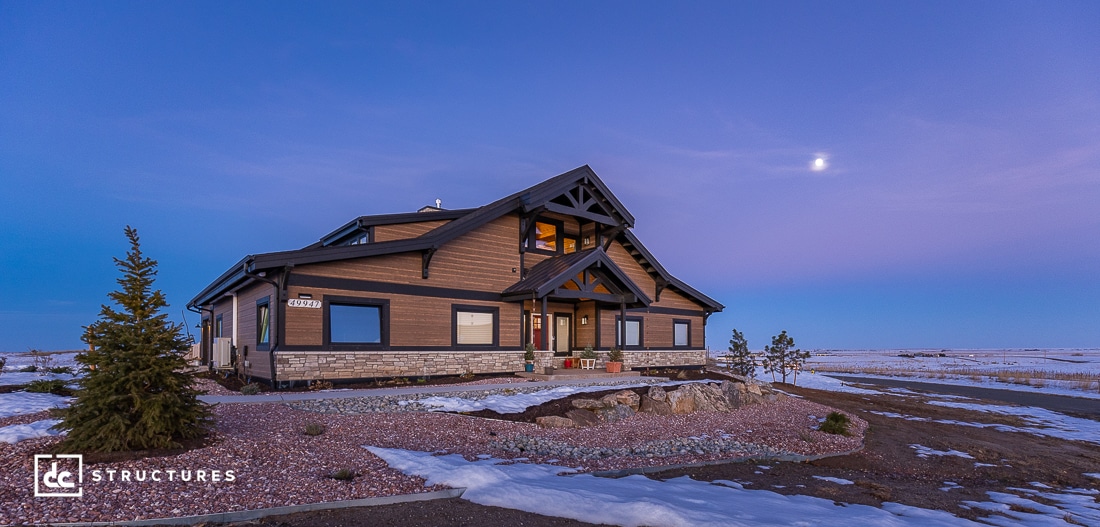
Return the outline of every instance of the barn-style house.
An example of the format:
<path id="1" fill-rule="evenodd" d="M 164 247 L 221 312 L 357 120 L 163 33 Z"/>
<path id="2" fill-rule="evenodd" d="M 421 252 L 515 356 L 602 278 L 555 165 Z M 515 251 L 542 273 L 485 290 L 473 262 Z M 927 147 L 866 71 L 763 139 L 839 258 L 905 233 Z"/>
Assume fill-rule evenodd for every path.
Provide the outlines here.
<path id="1" fill-rule="evenodd" d="M 525 345 L 532 342 L 541 367 L 590 347 L 603 353 L 616 346 L 624 351 L 624 369 L 705 364 L 704 330 L 708 316 L 724 306 L 669 274 L 633 234 L 634 218 L 589 166 L 582 166 L 479 208 L 455 210 L 427 206 L 417 212 L 358 217 L 303 249 L 245 256 L 188 302 L 188 308 L 202 314 L 201 352 L 202 362 L 275 384 L 287 381 L 339 380 L 522 371 Z"/>

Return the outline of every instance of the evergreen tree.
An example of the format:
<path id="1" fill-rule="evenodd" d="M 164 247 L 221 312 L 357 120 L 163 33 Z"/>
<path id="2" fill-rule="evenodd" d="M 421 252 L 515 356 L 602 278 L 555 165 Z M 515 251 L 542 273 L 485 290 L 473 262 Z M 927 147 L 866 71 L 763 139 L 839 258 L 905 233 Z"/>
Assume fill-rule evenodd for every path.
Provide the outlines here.
<path id="1" fill-rule="evenodd" d="M 774 381 L 775 372 L 782 376 L 782 382 L 786 382 L 788 374 L 796 374 L 810 356 L 810 352 L 804 352 L 799 349 L 792 349 L 795 341 L 783 330 L 780 335 L 772 337 L 772 345 L 765 346 L 763 366 L 766 372 L 772 373 Z"/>
<path id="2" fill-rule="evenodd" d="M 751 378 L 755 376 L 755 359 L 749 350 L 746 339 L 742 333 L 735 329 L 733 329 L 726 358 L 728 367 L 740 375 Z"/>
<path id="3" fill-rule="evenodd" d="M 160 310 L 168 305 L 162 292 L 153 288 L 157 262 L 142 256 L 137 231 L 127 225 L 125 233 L 132 247 L 124 260 L 114 259 L 123 276 L 117 280 L 122 289 L 108 294 L 120 309 L 103 304 L 98 320 L 85 328 L 83 339 L 91 349 L 75 357 L 85 371 L 72 406 L 56 411 L 61 421 L 56 428 L 68 430 L 66 439 L 57 447 L 59 452 L 102 452 L 180 447 L 179 440 L 205 436 L 210 422 L 208 407 L 197 399 L 193 376 L 185 371 L 184 353 L 190 344 L 182 335 L 182 326 L 170 322 Z"/>

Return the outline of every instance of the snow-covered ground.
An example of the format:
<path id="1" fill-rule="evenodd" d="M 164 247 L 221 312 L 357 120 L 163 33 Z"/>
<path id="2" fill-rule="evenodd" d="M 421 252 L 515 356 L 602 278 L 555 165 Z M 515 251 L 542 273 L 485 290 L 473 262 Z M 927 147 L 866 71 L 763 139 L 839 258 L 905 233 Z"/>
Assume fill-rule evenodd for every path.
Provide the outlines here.
<path id="1" fill-rule="evenodd" d="M 33 393 L 20 391 L 8 393 L 0 393 L 0 418 L 38 412 L 52 408 L 66 406 L 71 398 L 45 393 Z"/>
<path id="2" fill-rule="evenodd" d="M 420 399 L 415 402 L 431 408 L 434 411 L 459 412 L 470 412 L 488 409 L 500 413 L 520 413 L 533 406 L 537 406 L 553 400 L 560 399 L 575 394 L 647 386 L 672 386 L 682 384 L 690 381 L 672 381 L 663 383 L 643 382 L 627 382 L 619 384 L 575 385 L 561 386 L 549 389 L 525 393 L 520 392 L 496 394 L 481 398 L 471 398 L 456 396 L 439 396 Z"/>
<path id="3" fill-rule="evenodd" d="M 27 367 L 36 365 L 35 356 L 29 352 L 7 353 L 0 353 L 0 358 L 6 359 L 5 365 L 0 375 L 0 386 L 7 385 L 23 385 L 36 380 L 43 380 L 58 379 L 70 381 L 78 376 L 65 373 L 50 373 L 45 371 L 27 372 L 18 371 Z M 75 360 L 76 352 L 50 353 L 40 356 L 38 365 L 50 368 L 69 368 L 74 372 L 78 371 L 79 365 Z"/>
<path id="4" fill-rule="evenodd" d="M 471 462 L 458 455 L 445 455 L 367 446 L 368 450 L 385 460 L 390 466 L 407 474 L 422 476 L 428 483 L 466 488 L 463 498 L 479 504 L 504 507 L 589 522 L 628 526 L 654 525 L 671 526 L 788 526 L 875 525 L 935 527 L 989 526 L 959 518 L 943 511 L 925 509 L 887 502 L 881 508 L 850 504 L 839 508 L 833 500 L 799 495 L 784 495 L 765 490 L 748 490 L 737 484 L 727 485 L 702 482 L 683 477 L 662 482 L 635 475 L 617 479 L 599 478 L 588 474 L 564 476 L 572 470 L 558 466 L 533 464 L 502 464 L 501 460 L 485 457 Z M 1065 520 L 1070 517 L 1080 525 L 1100 525 L 1100 505 L 1094 500 L 1099 491 L 1088 489 L 1065 489 L 1047 492 L 1020 488 L 1022 494 L 1040 498 L 1041 502 L 1014 494 L 990 493 L 989 502 L 967 502 L 971 507 L 1000 512 L 1005 516 L 992 518 L 990 522 L 998 525 L 1035 526 L 1072 525 Z"/>
<path id="5" fill-rule="evenodd" d="M 804 373 L 797 377 L 800 385 L 805 377 L 814 377 L 811 371 L 828 370 L 843 370 L 859 376 L 885 378 L 905 378 L 937 383 L 976 386 L 1082 397 L 1100 398 L 1100 349 L 998 349 L 994 350 L 842 350 L 814 351 L 806 363 Z M 1059 376 L 1074 376 L 1074 379 L 1053 379 Z"/>

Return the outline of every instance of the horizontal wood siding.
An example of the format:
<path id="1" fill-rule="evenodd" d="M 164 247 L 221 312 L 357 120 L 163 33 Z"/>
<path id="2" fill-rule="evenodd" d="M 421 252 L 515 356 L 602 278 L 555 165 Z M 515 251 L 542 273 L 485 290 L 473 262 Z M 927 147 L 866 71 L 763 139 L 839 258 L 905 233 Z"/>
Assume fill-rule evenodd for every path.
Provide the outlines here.
<path id="1" fill-rule="evenodd" d="M 504 347 L 520 347 L 521 320 L 518 306 L 513 303 L 442 298 L 336 289 L 292 287 L 288 290 L 291 299 L 302 293 L 310 294 L 314 300 L 324 301 L 326 296 L 371 298 L 389 300 L 389 323 L 390 347 L 448 347 L 452 345 L 452 304 L 499 307 L 499 344 Z M 287 345 L 323 346 L 324 322 L 324 309 L 286 308 Z"/>
<path id="2" fill-rule="evenodd" d="M 596 347 L 596 322 L 595 303 L 591 301 L 578 303 L 575 313 L 574 327 L 576 332 L 575 343 L 577 349 L 583 349 L 587 346 Z M 581 321 L 584 316 L 588 316 L 588 325 L 582 325 Z"/>
<path id="3" fill-rule="evenodd" d="M 373 242 L 379 242 L 415 238 L 449 222 L 449 220 L 436 220 L 411 223 L 384 225 L 378 225 L 373 227 Z"/>
<path id="4" fill-rule="evenodd" d="M 263 283 L 253 285 L 238 292 L 238 322 L 240 326 L 238 330 L 238 359 L 243 366 L 243 360 L 248 360 L 251 366 L 241 369 L 245 374 L 270 380 L 270 357 L 268 352 L 256 351 L 257 326 L 257 314 L 256 301 L 269 295 L 273 309 L 275 301 L 275 291 L 272 285 Z M 271 322 L 271 341 L 276 342 L 278 329 L 273 316 Z"/>
<path id="5" fill-rule="evenodd" d="M 518 219 L 512 214 L 497 219 L 440 247 L 431 260 L 428 279 L 422 278 L 422 257 L 419 252 L 387 255 L 299 266 L 293 273 L 414 285 L 452 288 L 499 293 L 519 280 Z"/>
<path id="6" fill-rule="evenodd" d="M 627 317 L 639 317 L 643 319 L 643 346 L 647 349 L 673 349 L 674 343 L 673 336 L 673 320 L 690 320 L 691 330 L 690 347 L 697 348 L 705 346 L 704 327 L 705 323 L 703 316 L 694 316 L 672 315 L 660 313 L 635 312 L 627 312 Z M 602 349 L 607 349 L 615 345 L 616 339 L 616 319 L 619 314 L 619 310 L 601 310 L 601 325 L 600 329 Z"/>

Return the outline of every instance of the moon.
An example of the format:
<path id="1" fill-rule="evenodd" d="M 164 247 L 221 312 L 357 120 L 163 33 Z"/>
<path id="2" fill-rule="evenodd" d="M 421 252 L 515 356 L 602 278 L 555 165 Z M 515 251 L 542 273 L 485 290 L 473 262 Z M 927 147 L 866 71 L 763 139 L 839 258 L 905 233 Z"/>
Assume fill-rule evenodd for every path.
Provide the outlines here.
<path id="1" fill-rule="evenodd" d="M 825 161 L 824 159 L 819 157 L 815 159 L 814 164 L 815 168 L 820 169 L 824 168 L 825 166 Z"/>
<path id="2" fill-rule="evenodd" d="M 817 172 L 824 171 L 828 166 L 827 160 L 827 156 L 820 154 L 818 154 L 810 164 L 810 170 Z"/>

